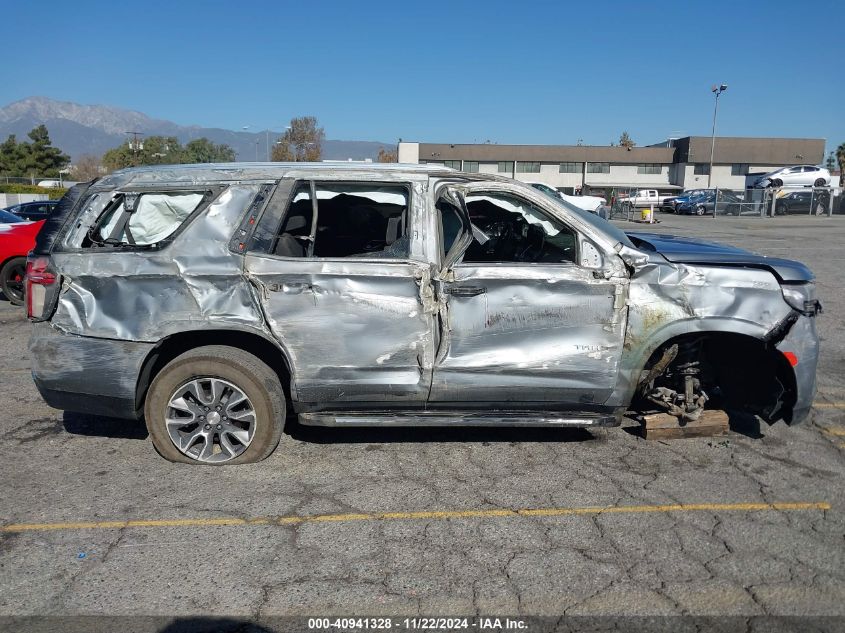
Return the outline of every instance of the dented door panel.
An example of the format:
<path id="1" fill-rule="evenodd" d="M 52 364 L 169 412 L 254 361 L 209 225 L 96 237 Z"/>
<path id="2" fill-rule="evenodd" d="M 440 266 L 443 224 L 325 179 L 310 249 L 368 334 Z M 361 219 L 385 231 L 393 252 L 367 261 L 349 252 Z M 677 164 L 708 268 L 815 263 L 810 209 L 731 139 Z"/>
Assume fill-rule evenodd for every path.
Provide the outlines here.
<path id="1" fill-rule="evenodd" d="M 459 265 L 454 268 L 454 280 L 445 284 L 444 352 L 435 367 L 431 401 L 488 401 L 530 403 L 556 403 L 566 405 L 602 404 L 609 396 L 616 382 L 626 322 L 625 295 L 626 279 L 597 279 L 592 272 L 575 265 Z M 484 289 L 482 293 L 472 296 L 455 295 L 449 288 L 467 287 Z"/>
<path id="2" fill-rule="evenodd" d="M 252 289 L 243 276 L 241 258 L 228 251 L 228 240 L 237 226 L 244 211 L 259 191 L 260 185 L 231 185 L 199 216 L 165 248 L 160 250 L 82 249 L 57 252 L 52 255 L 62 275 L 63 285 L 56 311 L 51 321 L 52 326 L 66 333 L 102 338 L 155 342 L 167 336 L 184 330 L 235 327 L 264 330 L 261 313 L 255 304 Z"/>
<path id="3" fill-rule="evenodd" d="M 434 312 L 430 295 L 430 267 L 420 263 L 376 261 L 285 259 L 250 253 L 245 262 L 246 274 L 257 289 L 268 326 L 289 355 L 296 377 L 298 399 L 304 403 L 381 402 L 422 407 L 429 390 L 434 349 Z"/>

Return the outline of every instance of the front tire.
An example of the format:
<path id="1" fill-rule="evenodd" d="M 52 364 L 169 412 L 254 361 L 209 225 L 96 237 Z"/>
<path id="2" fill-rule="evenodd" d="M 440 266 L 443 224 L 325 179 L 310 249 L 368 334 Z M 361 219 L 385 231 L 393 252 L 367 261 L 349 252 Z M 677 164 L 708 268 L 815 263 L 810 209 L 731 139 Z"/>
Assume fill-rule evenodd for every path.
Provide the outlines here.
<path id="1" fill-rule="evenodd" d="M 286 410 L 285 396 L 277 374 L 258 358 L 240 349 L 226 346 L 203 346 L 180 355 L 165 366 L 151 383 L 145 402 L 144 409 L 147 427 L 154 446 L 163 457 L 174 462 L 215 465 L 252 463 L 263 460 L 275 450 L 283 432 Z"/>
<path id="2" fill-rule="evenodd" d="M 22 305 L 24 301 L 24 278 L 26 270 L 26 257 L 15 257 L 6 262 L 0 270 L 0 288 L 12 305 Z"/>
<path id="3" fill-rule="evenodd" d="M 821 178 L 819 178 L 814 182 L 814 186 L 817 187 L 823 187 L 827 184 L 826 183 L 825 179 Z"/>

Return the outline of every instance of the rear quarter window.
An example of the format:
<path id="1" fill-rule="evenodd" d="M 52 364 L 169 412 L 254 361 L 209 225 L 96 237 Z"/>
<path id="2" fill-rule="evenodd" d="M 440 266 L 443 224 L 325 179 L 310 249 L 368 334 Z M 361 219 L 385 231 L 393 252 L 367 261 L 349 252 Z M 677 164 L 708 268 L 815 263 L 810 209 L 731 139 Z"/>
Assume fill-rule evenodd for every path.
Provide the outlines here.
<path id="1" fill-rule="evenodd" d="M 99 241 L 134 244 L 139 246 L 156 244 L 173 234 L 190 215 L 197 209 L 204 199 L 204 193 L 146 193 L 135 196 L 128 194 L 118 197 L 106 211 L 98 223 L 95 233 Z"/>
<path id="2" fill-rule="evenodd" d="M 143 191 L 101 192 L 93 194 L 84 204 L 79 219 L 66 244 L 72 248 L 121 247 L 152 248 L 169 241 L 193 215 L 210 204 L 225 187 L 214 190 Z"/>

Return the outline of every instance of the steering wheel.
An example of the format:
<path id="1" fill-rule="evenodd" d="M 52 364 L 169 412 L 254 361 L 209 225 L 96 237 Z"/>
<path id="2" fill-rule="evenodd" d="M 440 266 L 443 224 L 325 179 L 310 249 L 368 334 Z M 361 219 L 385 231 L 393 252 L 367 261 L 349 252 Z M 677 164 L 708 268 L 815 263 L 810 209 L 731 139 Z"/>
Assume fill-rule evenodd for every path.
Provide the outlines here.
<path id="1" fill-rule="evenodd" d="M 521 261 L 533 262 L 537 262 L 543 254 L 546 238 L 545 232 L 539 226 L 530 225 L 527 230 L 527 234 L 525 240 L 525 246 L 518 259 Z"/>
<path id="2" fill-rule="evenodd" d="M 515 246 L 515 238 L 513 226 L 510 222 L 502 221 L 495 222 L 487 226 L 485 231 L 491 238 L 487 252 L 491 254 L 502 261 L 506 261 L 505 257 L 510 253 L 512 253 Z"/>

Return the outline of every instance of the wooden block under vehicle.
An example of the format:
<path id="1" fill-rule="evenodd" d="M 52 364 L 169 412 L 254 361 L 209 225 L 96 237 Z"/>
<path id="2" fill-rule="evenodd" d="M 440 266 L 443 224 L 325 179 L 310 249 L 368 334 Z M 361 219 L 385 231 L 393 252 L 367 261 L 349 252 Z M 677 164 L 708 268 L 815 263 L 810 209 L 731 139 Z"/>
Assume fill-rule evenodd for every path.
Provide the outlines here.
<path id="1" fill-rule="evenodd" d="M 641 431 L 642 436 L 647 440 L 664 439 L 677 439 L 693 437 L 724 435 L 729 431 L 729 419 L 727 414 L 720 410 L 705 410 L 697 420 L 688 422 L 682 427 L 677 418 L 665 413 L 644 415 Z"/>

